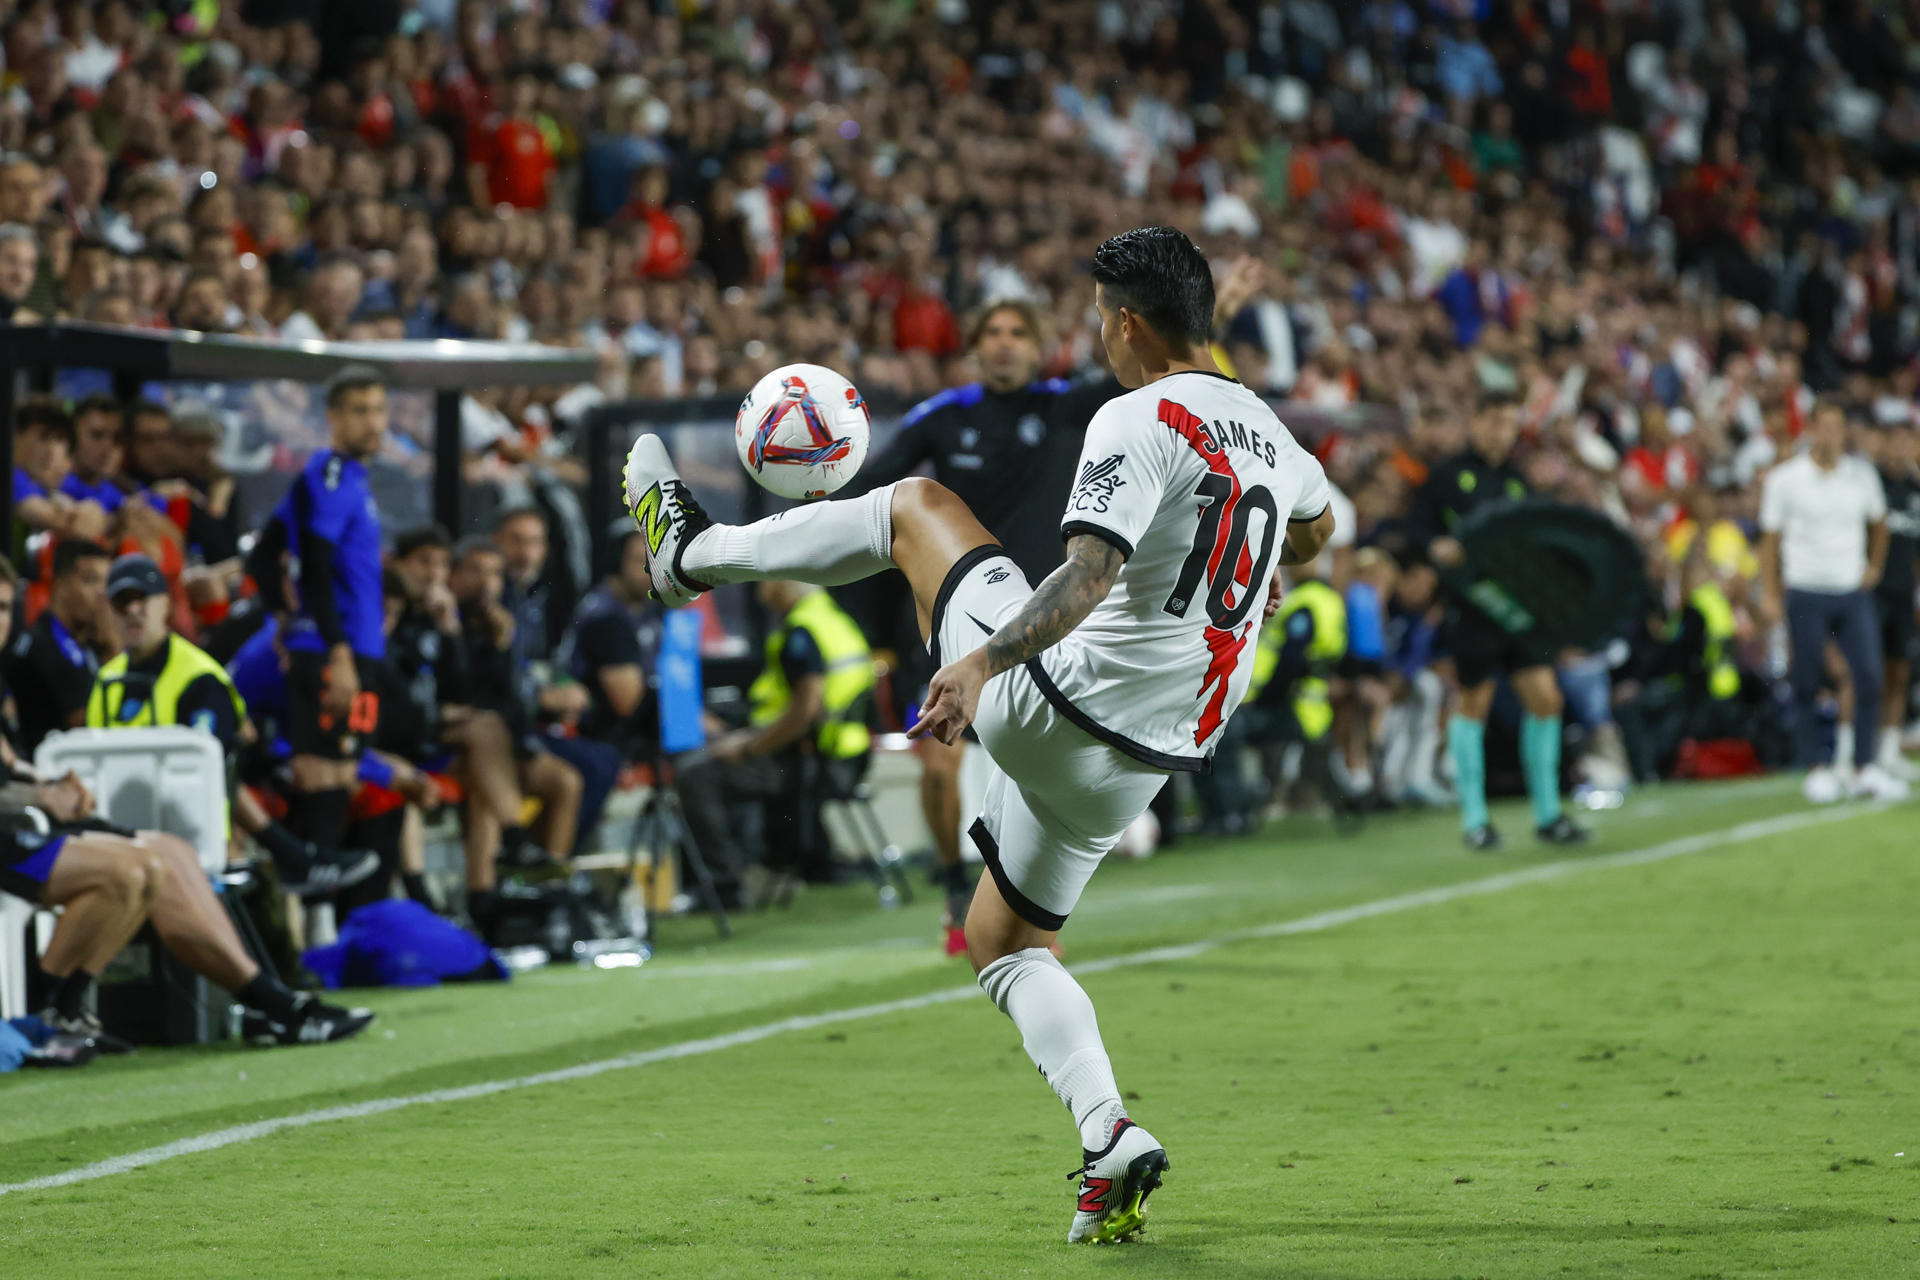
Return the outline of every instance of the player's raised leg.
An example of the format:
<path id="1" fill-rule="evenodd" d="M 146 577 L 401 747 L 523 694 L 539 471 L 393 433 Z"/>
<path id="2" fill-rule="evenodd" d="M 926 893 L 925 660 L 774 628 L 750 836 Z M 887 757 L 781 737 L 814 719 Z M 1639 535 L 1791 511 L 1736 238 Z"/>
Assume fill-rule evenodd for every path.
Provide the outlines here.
<path id="1" fill-rule="evenodd" d="M 626 505 L 647 541 L 654 595 L 670 608 L 687 604 L 717 585 L 787 578 L 823 586 L 844 585 L 897 567 L 905 573 L 914 591 L 923 637 L 928 628 L 941 587 L 955 564 L 970 552 L 996 542 L 963 501 L 937 482 L 913 477 L 851 499 L 817 501 L 741 526 L 716 525 L 706 514 L 678 474 L 657 435 L 640 435 L 630 450 L 625 473 Z"/>

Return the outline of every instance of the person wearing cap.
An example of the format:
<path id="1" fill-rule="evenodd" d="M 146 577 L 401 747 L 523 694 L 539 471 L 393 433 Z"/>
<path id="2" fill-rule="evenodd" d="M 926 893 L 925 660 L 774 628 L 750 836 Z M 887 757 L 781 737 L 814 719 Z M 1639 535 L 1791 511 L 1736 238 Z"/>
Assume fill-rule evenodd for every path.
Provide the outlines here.
<path id="1" fill-rule="evenodd" d="M 292 991 L 250 955 L 214 893 L 190 843 L 159 831 L 127 831 L 94 817 L 95 797 L 74 774 L 44 779 L 22 763 L 0 733 L 0 752 L 8 777 L 0 783 L 0 890 L 40 906 L 63 909 L 38 966 L 50 981 L 49 1004 L 39 1016 L 59 1032 L 85 1038 L 100 1052 L 130 1053 L 132 1046 L 107 1031 L 90 1008 L 93 983 L 130 939 L 150 921 L 162 945 L 189 969 L 228 991 L 249 1013 L 243 1023 L 248 1039 L 261 1044 L 300 1045 L 342 1040 L 358 1034 L 375 1019 L 371 1011 L 331 1006 L 309 993 Z M 11 626 L 16 583 L 10 566 L 0 559 L 0 644 Z"/>
<path id="2" fill-rule="evenodd" d="M 107 598 L 126 648 L 99 667 L 87 704 L 86 721 L 90 727 L 187 725 L 211 734 L 230 747 L 239 741 L 247 710 L 222 666 L 189 641 L 170 632 L 171 590 L 157 564 L 148 556 L 133 553 L 112 561 L 107 580 Z"/>
<path id="3" fill-rule="evenodd" d="M 215 736 L 229 755 L 254 737 L 245 703 L 224 667 L 197 646 L 170 630 L 172 599 L 169 585 L 153 559 L 136 553 L 114 560 L 107 577 L 107 595 L 124 649 L 100 666 L 86 704 L 85 724 L 90 728 L 190 727 Z M 231 818 L 268 853 L 286 892 L 318 895 L 358 884 L 378 870 L 379 857 L 368 851 L 322 848 L 297 838 L 273 821 L 248 790 L 237 788 L 232 791 Z"/>

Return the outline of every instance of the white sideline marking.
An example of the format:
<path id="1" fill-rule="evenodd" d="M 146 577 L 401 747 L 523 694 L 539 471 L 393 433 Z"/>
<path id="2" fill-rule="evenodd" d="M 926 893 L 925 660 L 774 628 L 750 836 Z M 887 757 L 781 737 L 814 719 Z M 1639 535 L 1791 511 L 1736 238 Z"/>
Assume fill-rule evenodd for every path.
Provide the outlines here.
<path id="1" fill-rule="evenodd" d="M 529 1075 L 313 1110 L 208 1132 L 57 1173 L 0 1186 L 0 1194 L 55 1188 L 125 1173 L 183 1156 L 220 1149 L 290 1130 L 333 1121 L 364 1118 L 418 1105 L 463 1101 L 534 1086 L 570 1082 L 614 1071 L 722 1051 L 794 1032 L 923 1009 L 978 996 L 978 988 L 970 984 L 897 1000 L 784 1019 L 714 1036 Z M 1887 805 L 1837 807 L 1782 815 L 1679 838 L 1637 850 L 1553 861 L 1518 870 L 1337 908 L 1290 920 L 1224 932 L 1205 939 L 1108 957 L 1074 965 L 1074 972 L 1085 974 L 1193 958 L 1229 944 L 1329 930 L 1349 923 L 1556 880 L 1587 870 L 1650 864 L 1702 852 L 1709 849 L 1882 811 Z"/>

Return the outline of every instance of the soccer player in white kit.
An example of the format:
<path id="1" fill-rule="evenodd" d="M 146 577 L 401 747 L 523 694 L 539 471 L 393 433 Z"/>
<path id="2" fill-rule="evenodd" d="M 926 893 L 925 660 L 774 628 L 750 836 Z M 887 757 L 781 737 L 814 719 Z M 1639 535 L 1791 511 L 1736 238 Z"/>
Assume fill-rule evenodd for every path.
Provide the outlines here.
<path id="1" fill-rule="evenodd" d="M 971 723 L 995 765 L 973 836 L 988 866 L 965 922 L 969 956 L 982 987 L 1021 1032 L 1026 1050 L 1075 1118 L 1084 1152 L 1070 1241 L 1115 1241 L 1135 1234 L 1168 1162 L 1162 1146 L 1127 1116 L 1089 997 L 1048 949 L 1096 866 L 1173 771 L 1201 769 L 1250 682 L 1259 628 L 1278 603 L 1277 567 L 1311 561 L 1333 532 L 1326 476 L 1258 396 L 1217 370 L 1207 348 L 1214 287 L 1204 255 L 1178 230 L 1153 226 L 1112 237 L 1095 252 L 1092 269 L 1108 360 L 1126 392 L 1094 414 L 1061 525 L 1067 561 L 1034 588 L 953 493 L 928 479 L 907 479 L 852 500 L 815 502 L 742 527 L 713 525 L 680 479 L 657 436 L 640 436 L 626 463 L 626 500 L 648 541 L 654 595 L 670 607 L 687 604 L 714 585 L 775 578 L 838 586 L 897 566 L 908 575 L 937 671 L 914 734 L 951 742 Z"/>

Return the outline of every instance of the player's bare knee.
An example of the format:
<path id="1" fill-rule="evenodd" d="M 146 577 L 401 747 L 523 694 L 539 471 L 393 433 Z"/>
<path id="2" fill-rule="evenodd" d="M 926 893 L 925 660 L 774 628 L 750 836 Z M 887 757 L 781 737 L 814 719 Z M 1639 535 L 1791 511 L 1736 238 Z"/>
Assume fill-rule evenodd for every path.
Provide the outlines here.
<path id="1" fill-rule="evenodd" d="M 175 869 L 197 868 L 198 858 L 194 847 L 182 837 L 156 831 L 144 831 L 139 834 L 138 843 L 155 856 L 154 861 L 171 863 Z"/>
<path id="2" fill-rule="evenodd" d="M 995 961 L 1031 945 L 1024 929 L 1008 927 L 1005 922 L 987 920 L 970 912 L 964 926 L 964 933 L 969 961 L 976 974 Z"/>
<path id="3" fill-rule="evenodd" d="M 131 898 L 145 911 L 150 911 L 159 894 L 170 878 L 172 871 L 165 857 L 150 849 L 143 849 L 137 856 L 126 860 L 131 873 Z"/>
<path id="4" fill-rule="evenodd" d="M 1560 717 L 1564 709 L 1564 698 L 1556 682 L 1551 677 L 1533 683 L 1521 692 L 1524 709 L 1531 715 L 1542 718 Z"/>
<path id="5" fill-rule="evenodd" d="M 910 519 L 936 510 L 941 506 L 960 502 L 958 498 L 945 486 L 929 477 L 911 476 L 895 482 L 890 509 L 897 526 L 903 515 Z"/>

